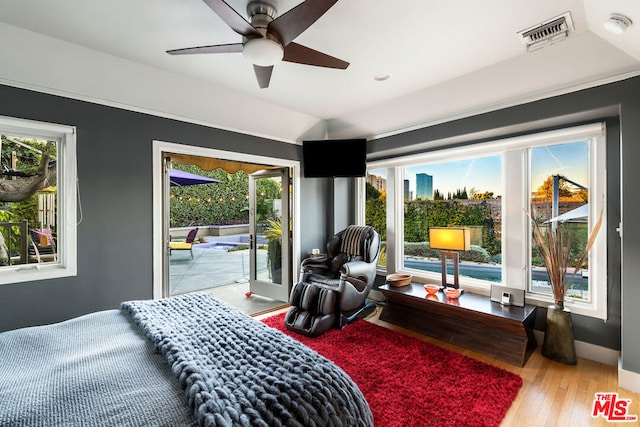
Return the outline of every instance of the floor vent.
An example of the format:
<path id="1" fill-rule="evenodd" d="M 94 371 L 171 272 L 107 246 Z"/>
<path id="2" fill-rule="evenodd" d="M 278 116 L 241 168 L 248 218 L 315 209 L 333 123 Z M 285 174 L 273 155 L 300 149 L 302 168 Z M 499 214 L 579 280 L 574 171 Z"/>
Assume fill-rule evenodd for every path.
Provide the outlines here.
<path id="1" fill-rule="evenodd" d="M 571 17 L 570 12 L 566 12 L 565 14 L 555 17 L 533 27 L 524 30 L 517 33 L 522 42 L 526 45 L 527 51 L 531 52 L 561 41 L 566 39 L 574 29 L 573 23 Z"/>

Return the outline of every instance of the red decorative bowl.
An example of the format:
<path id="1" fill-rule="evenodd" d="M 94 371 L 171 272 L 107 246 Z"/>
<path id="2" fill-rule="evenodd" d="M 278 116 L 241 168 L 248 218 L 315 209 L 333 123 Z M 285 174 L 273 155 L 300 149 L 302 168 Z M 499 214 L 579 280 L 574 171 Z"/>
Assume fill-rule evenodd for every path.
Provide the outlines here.
<path id="1" fill-rule="evenodd" d="M 425 283 L 424 288 L 428 295 L 432 295 L 437 293 L 440 289 L 440 287 L 439 285 L 431 284 L 426 284 Z"/>
<path id="2" fill-rule="evenodd" d="M 461 293 L 461 290 L 459 289 L 448 287 L 444 289 L 444 294 L 449 298 L 450 298 L 454 299 L 459 297 Z"/>

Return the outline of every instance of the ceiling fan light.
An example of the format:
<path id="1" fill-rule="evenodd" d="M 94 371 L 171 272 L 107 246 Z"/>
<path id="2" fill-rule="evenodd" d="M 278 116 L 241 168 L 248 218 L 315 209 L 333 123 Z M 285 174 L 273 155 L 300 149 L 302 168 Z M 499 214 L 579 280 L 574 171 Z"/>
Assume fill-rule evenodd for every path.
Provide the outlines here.
<path id="1" fill-rule="evenodd" d="M 614 34 L 620 34 L 627 30 L 627 29 L 632 23 L 631 19 L 623 15 L 617 14 L 612 14 L 608 19 L 604 21 L 604 28 L 608 31 Z"/>
<path id="2" fill-rule="evenodd" d="M 266 67 L 271 66 L 283 59 L 284 53 L 283 47 L 275 41 L 267 38 L 255 38 L 247 41 L 244 46 L 242 51 L 245 58 L 255 65 Z"/>

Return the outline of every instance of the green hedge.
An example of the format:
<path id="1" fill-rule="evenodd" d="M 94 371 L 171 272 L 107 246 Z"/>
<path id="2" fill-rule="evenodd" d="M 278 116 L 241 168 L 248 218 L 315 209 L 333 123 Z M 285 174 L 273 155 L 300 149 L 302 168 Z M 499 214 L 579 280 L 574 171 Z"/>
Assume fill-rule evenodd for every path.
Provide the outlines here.
<path id="1" fill-rule="evenodd" d="M 374 199 L 366 201 L 366 224 L 372 226 L 380 235 L 381 241 L 386 241 L 386 201 L 383 199 Z"/>
<path id="2" fill-rule="evenodd" d="M 170 227 L 186 227 L 206 225 L 218 225 L 240 223 L 248 223 L 248 175 L 242 170 L 232 175 L 220 169 L 212 171 L 205 171 L 196 166 L 176 164 L 174 168 L 212 178 L 220 181 L 220 183 L 186 186 L 171 186 L 170 211 Z"/>
<path id="3" fill-rule="evenodd" d="M 405 242 L 404 249 L 404 255 L 409 256 L 425 258 L 439 258 L 441 251 L 436 249 L 431 249 L 428 242 Z M 465 261 L 481 263 L 488 263 L 492 262 L 492 257 L 486 249 L 476 245 L 471 245 L 470 250 L 458 252 L 460 260 Z"/>
<path id="4" fill-rule="evenodd" d="M 414 200 L 405 202 L 404 233 L 405 242 L 424 242 L 429 240 L 429 227 L 465 226 L 473 229 L 472 242 L 478 242 L 491 255 L 499 254 L 501 250 L 501 243 L 495 232 L 490 205 L 485 201 L 453 200 Z M 366 201 L 366 223 L 374 227 L 380 234 L 382 239 L 386 241 L 386 202 L 383 198 Z"/>

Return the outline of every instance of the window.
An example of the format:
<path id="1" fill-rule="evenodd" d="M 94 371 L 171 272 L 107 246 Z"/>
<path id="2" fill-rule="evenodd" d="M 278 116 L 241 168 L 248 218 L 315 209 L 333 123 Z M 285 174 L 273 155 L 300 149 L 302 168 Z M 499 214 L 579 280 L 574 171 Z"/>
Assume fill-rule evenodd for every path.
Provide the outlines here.
<path id="1" fill-rule="evenodd" d="M 1 160 L 0 193 L 0 273 L 0 284 L 12 283 L 75 275 L 77 270 L 76 263 L 76 196 L 75 131 L 73 127 L 37 122 L 0 116 L 0 156 Z"/>
<path id="2" fill-rule="evenodd" d="M 547 145 L 540 147 L 530 148 L 528 154 L 530 166 L 530 205 L 534 216 L 544 233 L 557 228 L 565 235 L 571 235 L 571 259 L 579 259 L 585 250 L 588 237 L 588 229 L 589 147 L 588 140 L 565 144 Z M 528 291 L 538 293 L 551 294 L 551 287 L 544 262 L 537 248 L 533 244 L 530 248 L 530 278 Z M 586 300 L 590 299 L 590 293 L 587 267 L 580 275 L 576 275 L 567 293 L 569 297 Z"/>
<path id="3" fill-rule="evenodd" d="M 589 231 L 598 218 L 605 196 L 605 150 L 604 127 L 602 123 L 512 138 L 373 162 L 369 164 L 366 189 L 365 222 L 379 230 L 384 227 L 387 255 L 386 264 L 389 271 L 410 273 L 416 276 L 437 280 L 441 279 L 440 251 L 429 247 L 429 227 L 464 226 L 471 230 L 471 248 L 460 254 L 460 283 L 468 289 L 486 293 L 492 283 L 527 290 L 527 302 L 551 303 L 552 297 L 545 267 L 532 244 L 530 222 L 527 213 L 530 209 L 544 228 L 558 227 L 572 235 L 572 256 L 576 259 L 585 250 Z M 606 319 L 606 228 L 603 224 L 595 245 L 591 249 L 587 267 L 578 273 L 568 293 L 567 304 L 574 312 Z M 377 194 L 370 188 L 377 179 Z"/>
<path id="4" fill-rule="evenodd" d="M 380 255 L 378 259 L 378 269 L 386 269 L 387 263 L 386 233 L 387 229 L 386 224 L 386 201 L 387 197 L 386 190 L 386 175 L 387 171 L 383 169 L 377 170 L 369 170 L 366 176 L 365 189 L 365 223 L 373 227 L 380 234 L 381 244 Z"/>
<path id="5" fill-rule="evenodd" d="M 500 242 L 501 228 L 501 156 L 479 157 L 453 161 L 416 164 L 402 168 L 404 208 L 403 216 L 404 226 L 404 244 L 403 261 L 405 268 L 441 273 L 441 250 L 429 248 L 430 227 L 442 227 L 455 226 L 470 228 L 471 248 L 458 254 L 462 262 L 459 276 L 501 283 L 501 246 Z"/>

